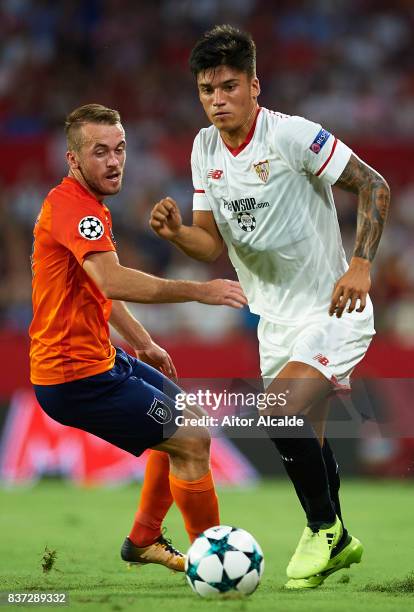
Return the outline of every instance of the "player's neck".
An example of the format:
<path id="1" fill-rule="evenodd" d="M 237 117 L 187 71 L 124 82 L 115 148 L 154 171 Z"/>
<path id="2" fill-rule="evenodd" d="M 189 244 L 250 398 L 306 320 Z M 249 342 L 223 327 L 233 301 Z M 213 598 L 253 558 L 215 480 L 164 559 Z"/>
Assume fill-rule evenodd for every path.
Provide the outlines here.
<path id="1" fill-rule="evenodd" d="M 244 122 L 240 126 L 235 129 L 230 131 L 224 130 L 220 130 L 221 136 L 227 146 L 233 149 L 240 147 L 245 141 L 255 122 L 259 108 L 257 102 L 252 108 Z"/>
<path id="2" fill-rule="evenodd" d="M 101 194 L 97 194 L 89 185 L 84 178 L 81 172 L 79 172 L 75 170 L 70 169 L 68 173 L 68 176 L 73 179 L 77 181 L 84 189 L 96 199 L 101 203 L 105 195 Z"/>

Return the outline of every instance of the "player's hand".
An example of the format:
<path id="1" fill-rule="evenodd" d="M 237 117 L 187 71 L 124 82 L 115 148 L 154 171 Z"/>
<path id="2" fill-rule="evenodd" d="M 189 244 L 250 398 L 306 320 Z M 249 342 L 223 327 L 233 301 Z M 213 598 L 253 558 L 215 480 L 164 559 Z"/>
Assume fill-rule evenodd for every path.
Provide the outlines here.
<path id="1" fill-rule="evenodd" d="M 370 271 L 370 262 L 364 259 L 354 257 L 347 272 L 337 281 L 332 296 L 329 312 L 330 317 L 335 314 L 339 319 L 342 315 L 348 303 L 347 312 L 353 312 L 356 308 L 356 312 L 361 312 L 365 309 L 367 296 L 371 286 Z M 359 299 L 359 308 L 355 307 Z"/>
<path id="2" fill-rule="evenodd" d="M 161 347 L 151 340 L 151 345 L 144 349 L 136 350 L 137 357 L 142 361 L 161 371 L 164 375 L 176 382 L 177 382 L 177 373 L 170 355 Z"/>
<path id="3" fill-rule="evenodd" d="M 247 299 L 241 287 L 239 282 L 225 279 L 218 279 L 202 283 L 200 283 L 201 289 L 201 296 L 198 300 L 199 302 L 212 305 L 225 305 L 240 309 L 247 304 Z"/>
<path id="4" fill-rule="evenodd" d="M 170 197 L 166 197 L 156 203 L 151 213 L 149 224 L 153 231 L 161 237 L 167 240 L 173 239 L 178 233 L 182 224 L 182 219 L 180 211 L 176 202 Z"/>

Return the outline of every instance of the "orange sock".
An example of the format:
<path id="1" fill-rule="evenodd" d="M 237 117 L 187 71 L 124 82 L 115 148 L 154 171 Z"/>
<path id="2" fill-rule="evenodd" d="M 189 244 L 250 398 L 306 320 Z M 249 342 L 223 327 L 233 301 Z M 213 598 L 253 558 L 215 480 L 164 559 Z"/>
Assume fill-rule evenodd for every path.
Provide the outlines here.
<path id="1" fill-rule="evenodd" d="M 137 546 L 142 547 L 151 544 L 160 536 L 162 522 L 169 509 L 172 504 L 173 500 L 170 489 L 169 476 L 169 458 L 166 453 L 159 451 L 151 450 L 147 461 L 142 491 L 138 509 L 136 513 L 134 523 L 129 536 L 130 540 Z"/>
<path id="2" fill-rule="evenodd" d="M 189 536 L 191 543 L 202 532 L 208 528 L 220 524 L 219 516 L 218 501 L 211 472 L 210 470 L 201 478 L 194 481 L 187 481 L 179 479 L 170 473 L 170 489 L 175 502 L 183 515 L 186 530 Z"/>

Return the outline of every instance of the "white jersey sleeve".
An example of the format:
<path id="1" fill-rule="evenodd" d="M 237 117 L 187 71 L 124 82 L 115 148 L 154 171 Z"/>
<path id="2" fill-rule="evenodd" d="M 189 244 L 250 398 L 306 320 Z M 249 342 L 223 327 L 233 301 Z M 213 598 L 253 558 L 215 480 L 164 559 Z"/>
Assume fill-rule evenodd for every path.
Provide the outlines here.
<path id="1" fill-rule="evenodd" d="M 294 171 L 301 173 L 309 173 L 321 178 L 325 182 L 332 185 L 338 180 L 350 158 L 352 150 L 328 131 L 323 129 L 321 125 L 297 116 L 289 116 L 279 121 L 276 130 L 276 148 L 279 154 Z"/>
<path id="2" fill-rule="evenodd" d="M 192 178 L 194 190 L 193 201 L 193 210 L 211 211 L 211 208 L 205 193 L 204 185 L 202 177 L 200 158 L 200 138 L 199 135 L 194 139 L 191 157 L 191 162 Z"/>

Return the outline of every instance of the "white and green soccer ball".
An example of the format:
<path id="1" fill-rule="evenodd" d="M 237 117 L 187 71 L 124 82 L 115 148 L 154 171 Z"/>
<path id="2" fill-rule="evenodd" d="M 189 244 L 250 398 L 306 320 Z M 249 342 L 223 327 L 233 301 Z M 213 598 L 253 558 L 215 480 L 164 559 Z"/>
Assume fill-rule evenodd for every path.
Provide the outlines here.
<path id="1" fill-rule="evenodd" d="M 222 525 L 210 528 L 203 532 L 193 543 L 187 553 L 185 568 L 187 579 L 192 589 L 202 597 L 208 597 L 232 591 L 247 595 L 251 594 L 256 590 L 264 570 L 264 564 L 263 553 L 260 546 L 250 533 L 242 529 L 229 526 Z"/>

